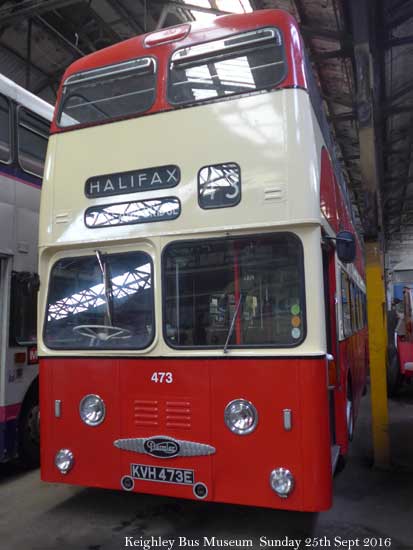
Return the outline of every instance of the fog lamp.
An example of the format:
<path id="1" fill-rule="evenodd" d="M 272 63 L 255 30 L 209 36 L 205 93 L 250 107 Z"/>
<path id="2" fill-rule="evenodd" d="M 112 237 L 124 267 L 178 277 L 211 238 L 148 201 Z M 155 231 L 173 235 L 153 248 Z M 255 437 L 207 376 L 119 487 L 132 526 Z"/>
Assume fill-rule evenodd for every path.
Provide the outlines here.
<path id="1" fill-rule="evenodd" d="M 66 474 L 72 469 L 74 462 L 74 456 L 71 450 L 67 449 L 61 449 L 56 453 L 55 458 L 55 464 L 57 468 L 61 474 Z"/>
<path id="2" fill-rule="evenodd" d="M 252 403 L 244 399 L 237 399 L 232 401 L 226 406 L 224 414 L 225 423 L 229 430 L 239 435 L 245 435 L 254 431 L 258 423 L 258 414 L 256 409 Z"/>
<path id="3" fill-rule="evenodd" d="M 81 401 L 79 406 L 79 410 L 82 421 L 86 424 L 90 426 L 96 426 L 102 423 L 105 417 L 105 405 L 102 399 L 98 395 L 90 394 L 84 397 Z"/>
<path id="4" fill-rule="evenodd" d="M 282 498 L 287 498 L 294 488 L 294 478 L 292 474 L 288 469 L 282 468 L 277 468 L 272 471 L 270 475 L 270 485 L 273 490 Z"/>

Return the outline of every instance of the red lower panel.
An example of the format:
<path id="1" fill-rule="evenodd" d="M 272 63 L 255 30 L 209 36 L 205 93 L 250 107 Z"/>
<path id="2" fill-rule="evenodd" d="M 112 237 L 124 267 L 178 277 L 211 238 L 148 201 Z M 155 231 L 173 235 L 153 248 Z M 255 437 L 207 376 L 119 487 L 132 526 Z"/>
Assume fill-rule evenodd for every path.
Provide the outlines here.
<path id="1" fill-rule="evenodd" d="M 207 500 L 298 510 L 315 511 L 330 507 L 332 490 L 326 364 L 324 359 L 146 359 L 49 358 L 40 360 L 41 405 L 42 480 L 120 489 L 121 478 L 131 473 L 132 464 L 194 470 L 194 481 L 204 483 L 208 489 Z M 168 436 L 179 440 L 206 444 L 214 447 L 216 451 L 212 455 L 157 458 L 144 453 L 124 450 L 114 447 L 114 441 L 129 438 L 146 438 L 154 436 Z M 234 435 L 224 424 L 224 409 L 229 402 L 239 397 L 253 402 L 258 412 L 259 420 L 257 429 L 249 435 Z M 79 417 L 79 403 L 83 396 L 90 393 L 99 395 L 106 403 L 106 418 L 99 427 L 87 427 Z M 192 486 L 136 479 L 133 491 L 195 499 Z M 295 476 L 295 489 L 289 498 L 282 499 L 270 488 L 269 477 L 272 470 L 278 467 L 288 468 Z M 54 464 L 55 453 L 62 448 L 70 448 L 75 455 L 75 466 L 65 477 L 60 474 Z M 283 421 L 283 409 L 292 410 L 292 430 L 286 430 Z M 61 418 L 55 418 L 54 400 L 61 400 Z M 163 377 L 153 373 L 171 373 Z"/>
<path id="2" fill-rule="evenodd" d="M 399 336 L 397 345 L 398 347 L 398 352 L 400 368 L 400 372 L 407 377 L 413 377 L 413 371 L 407 370 L 405 368 L 405 363 L 413 363 L 413 342 L 403 341 Z"/>

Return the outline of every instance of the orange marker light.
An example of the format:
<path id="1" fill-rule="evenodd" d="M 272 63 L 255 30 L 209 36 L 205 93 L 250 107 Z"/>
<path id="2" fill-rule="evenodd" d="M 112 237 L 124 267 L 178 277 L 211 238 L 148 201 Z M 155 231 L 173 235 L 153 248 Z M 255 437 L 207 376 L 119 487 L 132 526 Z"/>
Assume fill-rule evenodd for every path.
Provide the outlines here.
<path id="1" fill-rule="evenodd" d="M 301 321 L 300 317 L 296 316 L 293 316 L 291 319 L 291 325 L 294 327 L 299 327 L 301 325 Z"/>

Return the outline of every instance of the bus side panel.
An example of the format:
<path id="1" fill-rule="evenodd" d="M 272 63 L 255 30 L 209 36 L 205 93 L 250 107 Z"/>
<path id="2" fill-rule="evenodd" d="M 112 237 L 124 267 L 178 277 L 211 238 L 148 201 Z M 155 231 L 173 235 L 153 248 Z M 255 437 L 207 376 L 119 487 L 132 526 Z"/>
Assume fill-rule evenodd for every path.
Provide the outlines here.
<path id="1" fill-rule="evenodd" d="M 339 342 L 340 383 L 338 388 L 335 391 L 335 413 L 336 435 L 336 442 L 340 447 L 340 455 L 347 455 L 349 448 L 349 443 L 347 430 L 346 409 L 347 384 L 348 376 L 350 369 L 350 365 L 353 359 L 351 352 L 351 345 L 350 338 Z"/>
<path id="2" fill-rule="evenodd" d="M 351 336 L 340 342 L 339 347 L 341 379 L 340 388 L 335 392 L 336 402 L 335 412 L 336 418 L 336 434 L 337 444 L 340 445 L 340 454 L 344 455 L 348 453 L 349 447 L 346 413 L 346 403 L 349 378 L 351 381 L 351 390 L 353 402 L 353 415 L 354 421 L 356 420 L 360 402 L 367 379 L 368 359 L 368 338 L 367 329 L 365 328 L 355 333 Z"/>
<path id="3" fill-rule="evenodd" d="M 305 498 L 303 509 L 315 511 L 329 509 L 332 504 L 332 475 L 329 403 L 327 386 L 328 382 L 327 365 L 325 359 L 316 361 L 302 361 L 299 368 L 300 387 L 300 397 L 302 420 L 302 448 L 303 457 L 302 462 L 304 466 Z"/>

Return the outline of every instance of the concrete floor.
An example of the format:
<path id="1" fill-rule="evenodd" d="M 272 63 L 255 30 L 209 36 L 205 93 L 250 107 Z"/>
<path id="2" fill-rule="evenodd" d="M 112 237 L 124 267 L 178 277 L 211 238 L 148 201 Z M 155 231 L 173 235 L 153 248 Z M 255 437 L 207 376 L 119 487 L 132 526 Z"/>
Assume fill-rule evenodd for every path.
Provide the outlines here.
<path id="1" fill-rule="evenodd" d="M 133 537 L 138 543 L 152 536 L 176 540 L 173 550 L 179 549 L 178 536 L 201 540 L 200 549 L 204 536 L 231 539 L 252 539 L 254 548 L 260 548 L 260 536 L 277 541 L 278 548 L 297 548 L 292 539 L 300 539 L 299 548 L 385 548 L 385 537 L 391 537 L 391 550 L 413 549 L 413 386 L 406 387 L 399 398 L 390 402 L 391 434 L 393 457 L 397 465 L 392 471 L 377 471 L 371 468 L 372 459 L 369 408 L 369 398 L 365 397 L 349 462 L 345 470 L 335 478 L 335 495 L 334 506 L 329 512 L 318 514 L 289 513 L 263 509 L 185 501 L 149 496 L 138 496 L 130 493 L 78 488 L 41 483 L 38 471 L 25 472 L 12 465 L 0 466 L 0 550 L 119 550 L 127 547 L 125 537 Z M 372 539 L 370 544 L 364 544 L 364 538 Z M 307 546 L 305 537 L 312 537 Z"/>

